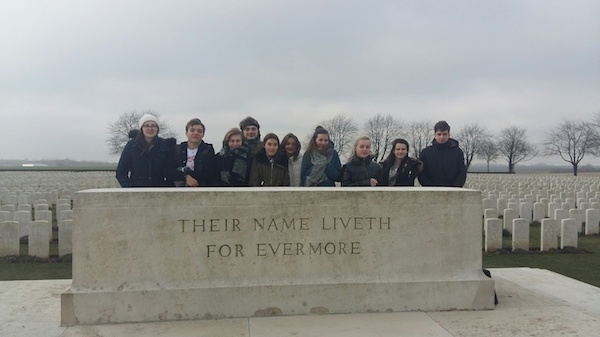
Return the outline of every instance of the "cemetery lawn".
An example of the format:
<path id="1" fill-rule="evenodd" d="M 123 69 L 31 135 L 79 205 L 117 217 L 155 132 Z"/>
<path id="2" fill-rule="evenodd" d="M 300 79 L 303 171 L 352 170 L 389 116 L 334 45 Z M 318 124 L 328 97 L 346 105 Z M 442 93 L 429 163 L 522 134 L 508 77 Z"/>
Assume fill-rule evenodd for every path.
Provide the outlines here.
<path id="1" fill-rule="evenodd" d="M 535 222 L 530 228 L 530 248 L 529 252 L 523 251 L 518 251 L 512 252 L 512 240 L 510 236 L 504 236 L 503 241 L 503 250 L 491 253 L 483 252 L 483 264 L 484 268 L 495 268 L 526 267 L 546 269 L 595 286 L 600 288 L 600 235 L 578 236 L 578 248 L 571 248 L 561 249 L 549 252 L 540 252 L 540 231 L 541 227 L 539 222 Z"/>

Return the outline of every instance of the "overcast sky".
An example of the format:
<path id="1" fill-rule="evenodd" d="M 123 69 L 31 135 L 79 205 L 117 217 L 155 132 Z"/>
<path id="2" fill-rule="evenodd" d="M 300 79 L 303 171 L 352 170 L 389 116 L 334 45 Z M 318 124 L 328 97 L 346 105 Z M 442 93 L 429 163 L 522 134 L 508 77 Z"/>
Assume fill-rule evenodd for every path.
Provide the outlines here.
<path id="1" fill-rule="evenodd" d="M 272 131 L 282 136 L 291 131 L 303 138 L 321 121 L 343 112 L 361 124 L 378 113 L 391 114 L 404 121 L 447 119 L 453 131 L 468 123 L 479 123 L 493 132 L 515 124 L 527 128 L 531 142 L 542 143 L 545 133 L 565 119 L 587 119 L 600 111 L 600 0 L 444 1 L 312 1 L 250 1 L 103 1 L 27 1 L 0 0 L 0 159 L 61 159 L 117 161 L 118 157 L 109 155 L 106 143 L 108 123 L 126 111 L 155 109 L 178 131 L 178 141 L 184 140 L 184 123 L 198 116 L 207 126 L 206 139 L 219 151 L 224 133 L 249 114 L 260 121 L 262 135 Z"/>

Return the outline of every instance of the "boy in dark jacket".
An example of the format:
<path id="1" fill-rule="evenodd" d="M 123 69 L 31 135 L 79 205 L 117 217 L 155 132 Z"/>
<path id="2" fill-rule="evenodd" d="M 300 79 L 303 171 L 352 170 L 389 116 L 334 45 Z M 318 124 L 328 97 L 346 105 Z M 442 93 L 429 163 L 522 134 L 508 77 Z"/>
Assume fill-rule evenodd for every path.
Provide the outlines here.
<path id="1" fill-rule="evenodd" d="M 450 138 L 450 127 L 446 121 L 440 121 L 434 125 L 434 139 L 431 145 L 422 150 L 419 159 L 423 162 L 424 170 L 418 177 L 419 182 L 423 186 L 463 187 L 466 180 L 466 166 L 464 160 L 464 153 L 459 147 L 458 141 Z"/>
<path id="2" fill-rule="evenodd" d="M 212 144 L 205 143 L 203 140 L 205 130 L 205 126 L 198 118 L 194 118 L 186 124 L 186 135 L 189 140 L 178 145 L 175 152 L 177 164 L 176 185 L 193 187 L 214 185 L 216 162 L 215 153 Z"/>

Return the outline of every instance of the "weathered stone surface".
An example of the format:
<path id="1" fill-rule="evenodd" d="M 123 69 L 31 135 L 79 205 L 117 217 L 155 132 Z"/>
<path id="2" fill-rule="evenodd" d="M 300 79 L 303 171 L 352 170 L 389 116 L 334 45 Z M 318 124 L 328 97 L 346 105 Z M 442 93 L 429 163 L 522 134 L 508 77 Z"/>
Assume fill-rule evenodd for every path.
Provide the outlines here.
<path id="1" fill-rule="evenodd" d="M 376 311 L 493 309 L 493 281 L 482 274 L 481 195 L 479 191 L 447 188 L 268 188 L 207 189 L 109 189 L 78 192 L 75 197 L 73 239 L 73 285 L 62 295 L 62 321 L 64 325 L 231 317 L 249 317 L 258 313 L 275 312 L 284 315 L 310 314 L 315 307 L 319 312 L 344 313 Z"/>

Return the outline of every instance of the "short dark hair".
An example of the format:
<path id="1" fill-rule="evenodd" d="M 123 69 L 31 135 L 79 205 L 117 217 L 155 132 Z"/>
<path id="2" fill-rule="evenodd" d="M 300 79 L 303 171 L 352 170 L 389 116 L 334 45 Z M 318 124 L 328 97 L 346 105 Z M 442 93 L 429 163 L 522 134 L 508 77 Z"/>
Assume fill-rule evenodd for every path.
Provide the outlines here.
<path id="1" fill-rule="evenodd" d="M 450 132 L 450 127 L 448 123 L 446 121 L 442 120 L 442 121 L 437 122 L 434 127 L 434 132 L 441 131 L 446 131 Z"/>
<path id="2" fill-rule="evenodd" d="M 197 118 L 192 118 L 186 125 L 186 133 L 191 126 L 200 125 L 202 126 L 203 131 L 206 131 L 205 125 L 201 122 L 201 120 Z"/>

